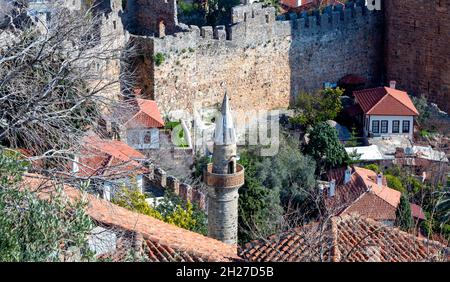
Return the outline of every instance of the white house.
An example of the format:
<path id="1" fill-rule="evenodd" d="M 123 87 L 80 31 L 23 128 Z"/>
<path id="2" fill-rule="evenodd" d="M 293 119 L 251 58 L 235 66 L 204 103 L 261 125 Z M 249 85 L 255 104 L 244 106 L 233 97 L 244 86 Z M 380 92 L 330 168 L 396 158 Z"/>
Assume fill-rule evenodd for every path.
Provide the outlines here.
<path id="1" fill-rule="evenodd" d="M 147 169 L 141 161 L 145 160 L 145 156 L 125 143 L 117 140 L 113 140 L 101 139 L 96 136 L 86 136 L 83 140 L 83 145 L 81 149 L 75 157 L 72 163 L 72 173 L 78 177 L 90 179 L 91 188 L 99 193 L 105 200 L 111 200 L 117 189 L 123 186 L 137 188 L 140 192 L 144 192 L 144 175 L 149 174 Z"/>
<path id="2" fill-rule="evenodd" d="M 364 134 L 369 137 L 400 136 L 404 136 L 412 139 L 413 135 L 413 125 L 414 117 L 420 115 L 406 92 L 395 89 L 395 83 L 391 81 L 391 87 L 381 87 L 363 90 L 354 92 L 355 101 L 361 108 L 363 115 L 363 120 Z"/>
<path id="3" fill-rule="evenodd" d="M 159 129 L 165 126 L 159 110 L 155 101 L 146 99 L 136 98 L 135 101 L 137 106 L 133 116 L 130 117 L 123 125 L 125 129 L 126 139 L 127 144 L 134 148 L 139 150 L 154 149 L 158 149 L 160 146 L 160 142 Z"/>

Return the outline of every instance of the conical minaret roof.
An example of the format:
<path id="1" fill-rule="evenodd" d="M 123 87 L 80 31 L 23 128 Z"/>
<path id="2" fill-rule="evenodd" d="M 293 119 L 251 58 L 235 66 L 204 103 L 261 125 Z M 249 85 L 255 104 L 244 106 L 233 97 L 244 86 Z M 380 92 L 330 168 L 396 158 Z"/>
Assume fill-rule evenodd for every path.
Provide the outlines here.
<path id="1" fill-rule="evenodd" d="M 228 96 L 226 91 L 225 93 L 220 113 L 216 119 L 215 136 L 214 143 L 218 145 L 228 145 L 236 143 L 236 137 L 234 125 Z"/>

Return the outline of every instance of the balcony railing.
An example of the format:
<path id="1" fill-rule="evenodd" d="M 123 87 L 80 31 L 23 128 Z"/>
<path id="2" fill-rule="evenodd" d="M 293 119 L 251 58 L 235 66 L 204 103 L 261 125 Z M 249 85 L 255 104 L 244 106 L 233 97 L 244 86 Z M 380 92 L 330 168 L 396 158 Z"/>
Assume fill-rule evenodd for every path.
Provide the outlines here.
<path id="1" fill-rule="evenodd" d="M 213 166 L 211 162 L 207 167 L 205 171 L 205 181 L 208 186 L 220 188 L 237 188 L 243 185 L 245 180 L 244 175 L 244 168 L 241 164 L 236 164 L 236 173 L 230 174 L 217 174 L 212 172 Z"/>

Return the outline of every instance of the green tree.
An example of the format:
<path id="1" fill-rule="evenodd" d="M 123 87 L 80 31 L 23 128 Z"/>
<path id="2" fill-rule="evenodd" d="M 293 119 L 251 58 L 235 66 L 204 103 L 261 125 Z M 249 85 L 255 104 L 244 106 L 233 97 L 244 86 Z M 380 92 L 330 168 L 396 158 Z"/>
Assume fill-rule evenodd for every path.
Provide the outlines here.
<path id="1" fill-rule="evenodd" d="M 399 205 L 397 209 L 396 216 L 396 225 L 401 229 L 405 231 L 411 231 L 414 226 L 414 223 L 411 212 L 410 204 L 407 197 L 403 194 L 402 194 Z"/>
<path id="2" fill-rule="evenodd" d="M 187 202 L 177 195 L 173 193 L 167 191 L 163 199 L 155 209 L 164 217 L 164 221 L 195 232 L 205 235 L 207 235 L 207 218 L 205 213 L 198 205 Z"/>
<path id="3" fill-rule="evenodd" d="M 339 88 L 326 88 L 320 92 L 320 96 L 319 105 L 320 105 L 319 120 L 320 121 L 334 120 L 337 116 L 343 109 L 342 103 L 340 98 L 343 94 L 343 89 Z"/>
<path id="4" fill-rule="evenodd" d="M 239 189 L 239 209 L 238 224 L 239 222 L 238 235 L 239 243 L 243 244 L 255 239 L 267 236 L 275 232 L 281 221 L 283 212 L 280 201 L 279 191 L 276 189 L 271 189 L 262 185 L 260 180 L 256 177 L 256 164 L 260 161 L 260 157 L 253 151 L 248 150 L 241 153 L 239 163 L 245 167 L 246 173 L 244 186 Z"/>
<path id="5" fill-rule="evenodd" d="M 300 145 L 296 139 L 285 134 L 280 134 L 280 145 L 278 154 L 270 158 L 265 158 L 260 162 L 256 164 L 257 177 L 264 186 L 279 190 L 281 199 L 283 206 L 293 205 L 297 207 L 304 206 L 309 206 L 309 197 L 312 191 L 315 187 L 315 179 L 314 175 L 315 167 L 315 161 L 309 156 L 301 154 Z"/>
<path id="6" fill-rule="evenodd" d="M 16 154 L 6 153 L 3 149 L 0 153 L 0 169 L 2 177 L 0 189 L 0 261 L 22 262 L 51 261 L 63 261 L 71 258 L 77 260 L 89 261 L 94 259 L 93 254 L 88 247 L 88 237 L 93 227 L 92 221 L 85 211 L 86 202 L 82 200 L 78 201 L 70 201 L 64 193 L 61 186 L 57 186 L 50 199 L 40 199 L 36 193 L 24 186 L 21 181 L 25 165 L 24 161 Z"/>
<path id="7" fill-rule="evenodd" d="M 309 131 L 309 141 L 305 148 L 306 154 L 312 156 L 316 163 L 316 171 L 319 175 L 324 171 L 344 165 L 348 160 L 348 156 L 343 146 L 340 142 L 336 130 L 327 123 L 325 122 L 321 122 L 315 126 L 312 130 Z"/>
<path id="8" fill-rule="evenodd" d="M 163 218 L 161 214 L 150 206 L 145 200 L 146 196 L 140 192 L 138 190 L 136 187 L 130 189 L 130 188 L 123 186 L 116 194 L 111 200 L 113 203 L 130 210 L 153 217 L 158 219 L 163 220 Z"/>
<path id="9" fill-rule="evenodd" d="M 440 193 L 440 198 L 437 204 L 437 210 L 441 213 L 440 220 L 443 224 L 448 223 L 450 223 L 450 191 L 447 187 L 447 190 Z"/>
<path id="10" fill-rule="evenodd" d="M 335 119 L 343 107 L 340 97 L 342 96 L 343 90 L 339 88 L 334 89 L 328 88 L 314 94 L 302 92 L 296 98 L 294 109 L 297 113 L 291 118 L 291 122 L 295 124 L 299 124 L 306 127 L 309 126 L 314 126 L 319 123 L 322 122 Z"/>
<path id="11" fill-rule="evenodd" d="M 346 147 L 354 147 L 358 146 L 358 141 L 356 129 L 353 125 L 351 132 L 351 134 L 350 139 L 345 143 Z"/>
<path id="12" fill-rule="evenodd" d="M 207 231 L 206 222 L 206 215 L 195 205 L 189 202 L 184 202 L 180 197 L 167 192 L 162 202 L 155 208 L 151 207 L 146 201 L 146 196 L 135 187 L 122 187 L 111 201 L 120 206 L 158 219 L 185 229 L 200 233 L 206 235 Z"/>
<path id="13" fill-rule="evenodd" d="M 387 186 L 400 192 L 403 194 L 407 194 L 408 192 L 402 183 L 401 179 L 398 177 L 388 174 L 386 174 L 385 177 L 387 182 Z"/>
<path id="14" fill-rule="evenodd" d="M 231 17 L 231 9 L 235 6 L 240 5 L 240 0 L 207 0 L 208 2 L 206 10 L 206 19 L 208 24 L 213 26 L 221 24 L 225 24 L 229 22 Z"/>
<path id="15" fill-rule="evenodd" d="M 378 165 L 374 164 L 369 164 L 363 167 L 366 169 L 371 170 L 377 173 L 380 173 L 381 171 Z"/>
<path id="16" fill-rule="evenodd" d="M 424 126 L 430 117 L 431 113 L 430 107 L 427 100 L 425 96 L 420 96 L 422 97 L 413 97 L 412 100 L 414 105 L 419 112 L 421 114 L 417 117 L 420 124 Z"/>

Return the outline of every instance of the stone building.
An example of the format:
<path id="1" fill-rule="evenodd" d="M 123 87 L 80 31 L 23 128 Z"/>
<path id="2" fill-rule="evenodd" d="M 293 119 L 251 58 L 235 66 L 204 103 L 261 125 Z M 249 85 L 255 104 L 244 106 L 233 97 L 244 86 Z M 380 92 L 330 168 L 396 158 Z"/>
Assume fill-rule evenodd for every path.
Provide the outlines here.
<path id="1" fill-rule="evenodd" d="M 214 142 L 213 162 L 208 165 L 205 174 L 205 178 L 208 189 L 208 235 L 211 237 L 229 244 L 237 244 L 238 214 L 238 190 L 244 183 L 244 168 L 239 164 L 237 164 L 237 153 L 236 136 L 227 94 L 225 93 L 220 114 L 217 118 L 215 131 Z"/>

